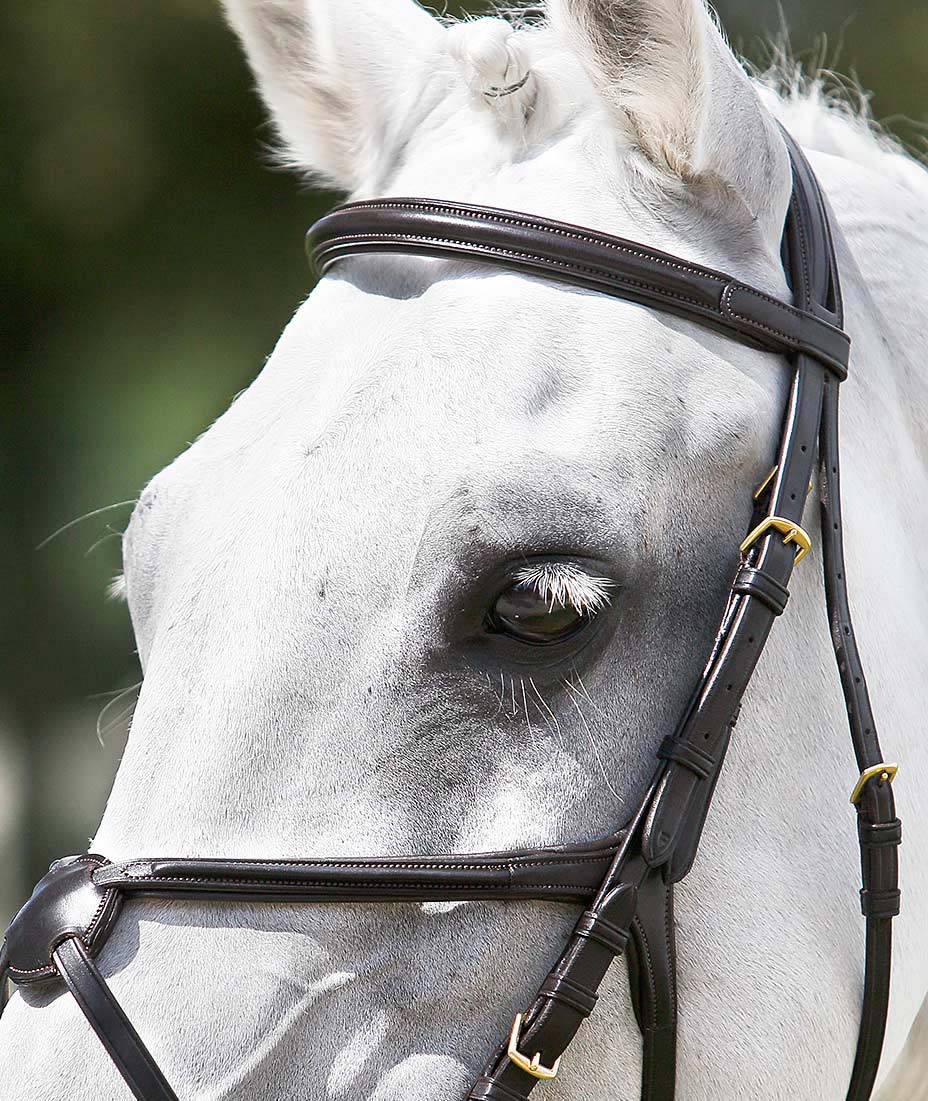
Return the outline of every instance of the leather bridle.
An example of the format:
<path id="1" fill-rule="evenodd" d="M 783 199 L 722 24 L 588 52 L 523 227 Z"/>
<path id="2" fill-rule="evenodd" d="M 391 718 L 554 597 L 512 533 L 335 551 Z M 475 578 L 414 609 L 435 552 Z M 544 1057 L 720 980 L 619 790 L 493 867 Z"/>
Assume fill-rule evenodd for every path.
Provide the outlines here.
<path id="1" fill-rule="evenodd" d="M 597 992 L 613 960 L 624 952 L 644 1050 L 642 1100 L 672 1101 L 676 1074 L 676 1001 L 673 890 L 692 865 L 742 698 L 774 621 L 785 609 L 792 570 L 811 544 L 801 522 L 817 456 L 825 588 L 829 621 L 860 778 L 854 790 L 862 874 L 861 907 L 866 920 L 866 955 L 860 1031 L 847 1101 L 870 1098 L 881 1054 L 889 1000 L 892 919 L 899 911 L 897 847 L 902 839 L 890 784 L 897 767 L 883 761 L 848 606 L 843 550 L 838 457 L 838 388 L 847 373 L 849 351 L 828 208 L 811 169 L 799 147 L 785 134 L 793 163 L 793 191 L 782 243 L 782 258 L 795 303 L 790 306 L 733 278 L 622 239 L 513 212 L 423 199 L 388 199 L 347 204 L 326 215 L 308 234 L 309 250 L 320 274 L 345 257 L 388 252 L 481 262 L 628 300 L 712 326 L 737 340 L 787 357 L 792 383 L 775 467 L 755 496 L 755 509 L 711 653 L 676 732 L 661 742 L 652 779 L 628 824 L 596 844 L 487 854 L 326 860 L 141 859 L 115 864 L 93 854 L 56 862 L 8 929 L 0 958 L 0 1009 L 6 998 L 7 975 L 20 985 L 64 981 L 138 1099 L 168 1101 L 176 1097 L 94 963 L 127 897 L 296 902 L 547 899 L 579 903 L 585 907 L 564 950 L 467 1095 L 469 1101 L 524 1101 L 540 1080 L 555 1077 L 559 1061 L 597 1000 Z"/>

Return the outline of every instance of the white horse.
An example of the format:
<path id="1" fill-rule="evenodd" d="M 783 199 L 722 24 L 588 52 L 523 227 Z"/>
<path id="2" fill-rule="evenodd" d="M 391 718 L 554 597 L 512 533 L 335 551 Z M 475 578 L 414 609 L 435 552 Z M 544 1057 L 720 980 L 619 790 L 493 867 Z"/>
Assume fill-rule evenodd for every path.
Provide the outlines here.
<path id="1" fill-rule="evenodd" d="M 782 359 L 648 309 L 505 272 L 409 258 L 372 258 L 341 263 L 299 309 L 263 372 L 221 419 L 145 490 L 124 540 L 127 590 L 146 678 L 130 739 L 93 849 L 115 860 L 144 855 L 296 856 L 485 850 L 595 838 L 623 823 L 704 662 L 750 513 L 751 490 L 771 465 L 789 375 Z M 778 246 L 790 189 L 790 168 L 775 116 L 803 143 L 835 209 L 853 360 L 842 408 L 850 587 L 888 759 L 903 762 L 896 793 L 905 828 L 893 1000 L 883 1069 L 893 1066 L 928 987 L 927 675 L 928 375 L 923 367 L 928 304 L 928 174 L 817 96 L 779 97 L 746 77 L 699 0 L 559 0 L 537 28 L 494 19 L 445 26 L 409 0 L 225 0 L 292 163 L 355 195 L 421 195 L 509 207 L 614 232 L 718 268 L 785 298 Z M 545 974 L 577 915 L 558 904 L 244 905 L 132 902 L 101 958 L 115 991 L 181 1098 L 458 1100 Z M 791 600 L 751 685 L 695 868 L 677 893 L 681 970 L 680 1101 L 844 1098 L 862 990 L 863 931 L 850 789 L 856 779 L 815 557 L 798 568 Z M 0 1078 L 4 1099 L 123 1099 L 127 1089 L 68 995 L 16 994 L 0 1031 Z M 640 1052 L 621 964 L 544 1096 L 561 1101 L 637 1099 Z M 540 565 L 539 602 L 555 579 L 571 601 L 601 605 L 570 645 L 528 647 L 487 629 L 488 611 L 525 556 Z"/>

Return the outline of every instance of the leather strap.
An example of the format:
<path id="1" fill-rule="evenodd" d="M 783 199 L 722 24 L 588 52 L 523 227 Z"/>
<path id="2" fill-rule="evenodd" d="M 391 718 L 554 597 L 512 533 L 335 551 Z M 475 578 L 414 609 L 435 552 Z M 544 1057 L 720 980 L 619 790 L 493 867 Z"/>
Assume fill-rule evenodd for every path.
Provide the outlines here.
<path id="1" fill-rule="evenodd" d="M 55 966 L 87 1019 L 135 1096 L 140 1101 L 178 1101 L 176 1096 L 121 1007 L 81 941 L 74 936 L 60 943 L 53 955 Z"/>
<path id="2" fill-rule="evenodd" d="M 863 889 L 860 896 L 866 920 L 865 978 L 858 1041 L 847 1101 L 867 1101 L 871 1097 L 880 1062 L 889 1007 L 892 947 L 892 919 L 899 911 L 897 846 L 901 843 L 901 824 L 896 817 L 891 783 L 874 776 L 865 786 L 857 806 Z M 846 703 L 846 712 L 856 761 L 861 774 L 884 762 L 849 606 L 840 495 L 839 388 L 834 378 L 828 378 L 824 389 L 819 450 L 821 478 L 820 495 L 823 573 L 826 601 L 834 651 Z M 815 230 L 824 239 L 808 241 L 807 263 L 818 286 L 827 286 L 828 295 L 811 300 L 810 307 L 835 326 L 843 327 L 843 301 L 826 200 L 806 159 L 787 135 L 802 182 L 801 193 L 816 205 Z"/>
<path id="3" fill-rule="evenodd" d="M 0 1014 L 1 1016 L 8 1003 L 9 997 L 9 958 L 7 948 L 5 942 L 0 947 Z"/>
<path id="4" fill-rule="evenodd" d="M 840 378 L 846 378 L 850 344 L 846 334 L 823 319 L 782 302 L 727 275 L 625 239 L 591 231 L 575 225 L 490 207 L 417 198 L 394 198 L 345 204 L 323 217 L 307 234 L 307 252 L 320 275 L 344 257 L 393 252 L 446 259 L 474 261 L 559 281 L 681 315 L 727 332 L 740 340 L 784 355 L 801 351 L 816 358 Z"/>
<path id="5" fill-rule="evenodd" d="M 106 865 L 94 872 L 93 881 L 98 888 L 117 889 L 128 894 L 180 898 L 292 902 L 333 901 L 377 901 L 485 899 L 544 899 L 587 902 L 593 898 L 614 858 L 622 833 L 588 846 L 544 848 L 520 852 L 364 859 L 281 861 L 161 858 Z"/>
<path id="6" fill-rule="evenodd" d="M 657 873 L 648 876 L 639 892 L 639 902 L 626 955 L 632 1001 L 643 1043 L 641 1101 L 674 1101 L 676 1081 L 677 999 L 675 933 L 673 911 L 673 886 L 664 875 Z"/>
<path id="7" fill-rule="evenodd" d="M 865 785 L 856 809 L 862 880 L 861 907 L 866 919 L 865 971 L 859 1035 L 847 1101 L 867 1101 L 871 1097 L 880 1063 L 888 1013 L 892 962 L 892 918 L 899 912 L 898 847 L 902 839 L 901 823 L 896 816 L 892 785 L 876 775 Z M 861 774 L 881 764 L 884 760 L 851 618 L 846 583 L 841 510 L 838 417 L 838 387 L 829 383 L 825 392 L 821 441 L 821 527 L 826 601 L 836 661 L 846 701 L 849 727 L 857 765 Z"/>

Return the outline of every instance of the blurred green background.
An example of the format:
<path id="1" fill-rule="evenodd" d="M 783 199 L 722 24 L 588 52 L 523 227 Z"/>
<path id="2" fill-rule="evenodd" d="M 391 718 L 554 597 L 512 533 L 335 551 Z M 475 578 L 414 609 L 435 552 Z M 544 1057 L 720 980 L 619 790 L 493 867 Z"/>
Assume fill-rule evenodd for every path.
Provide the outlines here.
<path id="1" fill-rule="evenodd" d="M 146 481 L 198 435 L 256 375 L 284 325 L 312 284 L 303 255 L 303 230 L 333 200 L 267 168 L 268 131 L 237 44 L 224 26 L 215 0 L 83 0 L 5 4 L 0 19 L 0 148 L 3 186 L 0 244 L 5 262 L 0 413 L 0 921 L 55 856 L 84 849 L 98 821 L 124 741 L 139 673 L 125 607 L 104 596 L 120 565 L 119 538 L 131 507 L 125 504 L 77 523 L 37 550 L 57 528 L 86 513 L 135 498 Z M 863 4 L 862 0 L 722 0 L 717 6 L 731 38 L 749 57 L 763 58 L 763 42 L 787 25 L 794 49 L 815 58 L 822 33 L 827 35 L 826 62 L 873 90 L 873 114 L 912 144 L 921 143 L 926 112 L 928 5 L 899 0 Z"/>

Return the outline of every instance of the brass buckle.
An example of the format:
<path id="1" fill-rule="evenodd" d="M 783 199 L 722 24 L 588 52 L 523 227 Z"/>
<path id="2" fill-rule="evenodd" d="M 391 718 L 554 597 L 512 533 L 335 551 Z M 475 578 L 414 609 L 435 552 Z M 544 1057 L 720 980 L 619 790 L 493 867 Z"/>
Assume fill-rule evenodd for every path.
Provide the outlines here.
<path id="1" fill-rule="evenodd" d="M 537 1053 L 530 1059 L 518 1050 L 518 1046 L 522 1029 L 523 1015 L 519 1012 L 515 1017 L 512 1028 L 507 1051 L 508 1058 L 519 1068 L 537 1079 L 544 1080 L 553 1080 L 557 1075 L 561 1058 L 559 1057 L 550 1068 L 540 1065 L 541 1054 Z"/>
<path id="2" fill-rule="evenodd" d="M 883 762 L 862 771 L 850 798 L 850 802 L 855 805 L 861 800 L 865 786 L 870 780 L 879 777 L 879 784 L 891 783 L 897 774 L 899 766 L 895 763 Z"/>
<path id="3" fill-rule="evenodd" d="M 783 544 L 794 543 L 798 548 L 794 564 L 798 564 L 810 550 L 812 545 L 811 539 L 801 526 L 787 519 L 776 516 L 768 516 L 751 532 L 740 546 L 741 553 L 745 554 L 757 540 L 773 529 L 784 535 Z"/>

